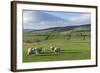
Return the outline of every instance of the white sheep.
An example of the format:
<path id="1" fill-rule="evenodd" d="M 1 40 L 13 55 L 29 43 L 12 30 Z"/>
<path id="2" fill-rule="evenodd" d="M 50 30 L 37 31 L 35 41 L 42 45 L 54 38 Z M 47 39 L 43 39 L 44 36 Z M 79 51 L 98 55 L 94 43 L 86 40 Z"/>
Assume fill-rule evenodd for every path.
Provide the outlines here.
<path id="1" fill-rule="evenodd" d="M 28 48 L 27 53 L 27 55 L 31 55 L 32 53 L 32 48 Z"/>
<path id="2" fill-rule="evenodd" d="M 60 54 L 60 50 L 61 52 L 60 48 L 55 47 L 51 46 L 50 49 L 51 50 L 56 54 Z"/>
<path id="3" fill-rule="evenodd" d="M 50 48 L 51 52 L 52 50 L 53 52 L 55 47 L 51 46 Z"/>
<path id="4" fill-rule="evenodd" d="M 35 54 L 36 54 L 36 55 L 41 53 L 42 52 L 42 48 L 28 48 L 27 53 L 28 55 Z"/>
<path id="5" fill-rule="evenodd" d="M 56 54 L 60 54 L 60 50 L 61 52 L 60 48 L 54 48 L 55 55 Z"/>

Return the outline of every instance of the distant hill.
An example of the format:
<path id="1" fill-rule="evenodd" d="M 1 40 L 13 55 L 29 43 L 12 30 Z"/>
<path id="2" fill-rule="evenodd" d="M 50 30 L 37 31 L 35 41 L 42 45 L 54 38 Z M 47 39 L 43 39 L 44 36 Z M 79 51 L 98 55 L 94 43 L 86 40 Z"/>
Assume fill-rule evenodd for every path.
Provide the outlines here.
<path id="1" fill-rule="evenodd" d="M 86 24 L 88 25 L 82 25 L 77 28 L 76 28 L 73 30 L 78 32 L 79 30 L 79 32 L 86 31 L 90 31 L 91 29 L 91 28 L 90 24 Z"/>
<path id="2" fill-rule="evenodd" d="M 77 25 L 73 26 L 69 26 L 61 27 L 56 27 L 44 29 L 39 30 L 29 29 L 24 29 L 24 32 L 30 32 L 30 33 L 34 32 L 38 33 L 43 32 L 41 33 L 45 32 L 58 31 L 60 32 L 72 30 L 77 31 L 90 31 L 91 29 L 90 25 L 91 26 L 90 24 L 86 24 L 84 25 L 79 25 L 75 26 Z"/>
<path id="3" fill-rule="evenodd" d="M 29 32 L 33 31 L 33 29 L 23 29 L 23 32 Z"/>

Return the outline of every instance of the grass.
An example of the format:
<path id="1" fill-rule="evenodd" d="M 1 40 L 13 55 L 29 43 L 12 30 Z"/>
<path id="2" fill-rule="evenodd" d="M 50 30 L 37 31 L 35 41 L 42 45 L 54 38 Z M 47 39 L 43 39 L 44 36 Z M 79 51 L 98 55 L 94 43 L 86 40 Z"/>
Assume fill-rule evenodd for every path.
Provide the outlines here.
<path id="1" fill-rule="evenodd" d="M 43 40 L 46 38 L 46 35 L 43 35 L 39 36 L 41 35 L 28 34 L 30 33 L 26 34 L 24 32 L 24 39 L 22 40 L 26 41 L 29 40 L 33 42 L 30 43 L 24 42 L 23 47 L 23 62 L 32 62 L 47 61 L 54 61 L 69 60 L 77 60 L 90 59 L 91 57 L 90 52 L 91 54 L 90 50 L 91 52 L 90 45 L 90 38 L 88 37 L 87 36 L 85 40 L 83 40 L 82 37 L 76 36 L 72 36 L 72 37 L 69 41 L 66 36 L 67 35 L 57 35 L 59 34 L 54 35 L 50 35 L 48 39 L 47 40 Z M 30 56 L 27 55 L 27 49 L 30 47 L 41 47 L 46 50 L 46 52 L 38 55 L 33 54 Z M 51 45 L 56 47 L 60 47 L 61 48 L 61 52 L 60 55 L 56 55 L 55 53 L 49 50 L 49 48 Z M 39 42 L 34 42 L 34 40 L 38 40 L 37 39 L 41 41 Z"/>

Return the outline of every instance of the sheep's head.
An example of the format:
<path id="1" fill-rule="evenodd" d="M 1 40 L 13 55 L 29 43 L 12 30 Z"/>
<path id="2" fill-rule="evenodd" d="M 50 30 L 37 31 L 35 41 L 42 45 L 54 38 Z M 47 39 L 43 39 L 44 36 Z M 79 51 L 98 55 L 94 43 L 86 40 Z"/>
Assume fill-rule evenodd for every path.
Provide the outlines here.
<path id="1" fill-rule="evenodd" d="M 52 50 L 54 50 L 54 47 L 52 46 L 49 48 Z"/>

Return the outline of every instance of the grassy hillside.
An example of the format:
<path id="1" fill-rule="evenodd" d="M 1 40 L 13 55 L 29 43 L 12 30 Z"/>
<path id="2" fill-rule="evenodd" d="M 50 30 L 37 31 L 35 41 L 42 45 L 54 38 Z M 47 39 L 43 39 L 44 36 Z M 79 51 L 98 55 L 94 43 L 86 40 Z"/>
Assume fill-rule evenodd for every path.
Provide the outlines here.
<path id="1" fill-rule="evenodd" d="M 51 31 L 47 31 L 47 29 L 46 30 L 36 31 L 31 31 L 30 33 L 26 32 L 23 33 L 23 42 L 24 40 L 23 49 L 23 62 L 31 62 L 46 61 L 53 61 L 68 60 L 77 60 L 90 59 L 91 57 L 90 52 L 91 54 L 90 50 L 91 52 L 90 45 L 91 47 L 90 42 L 91 42 L 90 39 L 90 31 L 91 30 L 85 31 L 91 27 L 76 27 L 78 28 L 74 28 L 70 30 L 66 30 L 65 32 L 65 28 L 61 28 L 64 29 L 63 31 L 59 28 L 60 31 L 52 29 L 48 29 L 48 30 L 52 30 Z M 36 48 L 41 47 L 46 50 L 46 52 L 42 54 L 37 55 L 33 54 L 30 56 L 27 55 L 27 49 L 30 47 L 34 47 L 32 48 L 38 47 Z M 61 52 L 60 55 L 57 55 L 53 52 L 49 50 L 50 46 L 59 47 L 61 48 Z"/>

